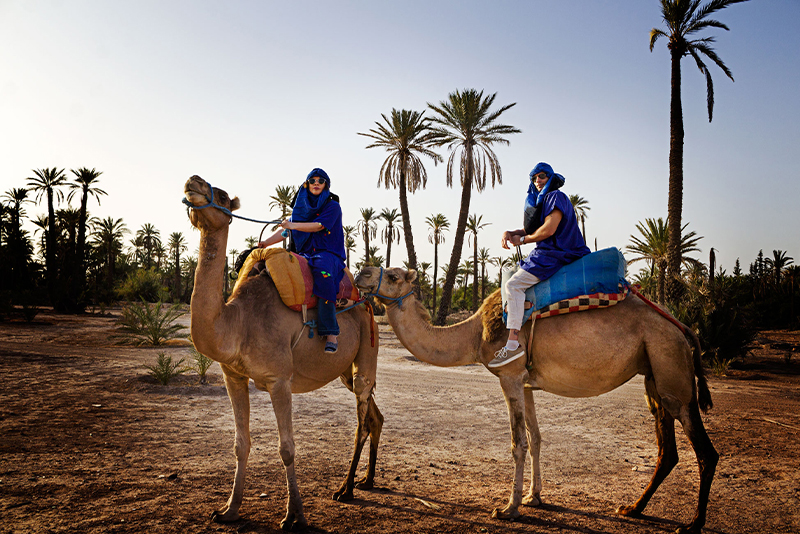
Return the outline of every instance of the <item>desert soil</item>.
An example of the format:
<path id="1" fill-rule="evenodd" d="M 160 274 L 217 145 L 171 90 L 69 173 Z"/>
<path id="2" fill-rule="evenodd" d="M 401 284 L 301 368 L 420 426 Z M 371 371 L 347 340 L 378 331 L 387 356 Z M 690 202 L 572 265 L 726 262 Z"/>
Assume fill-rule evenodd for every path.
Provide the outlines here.
<path id="1" fill-rule="evenodd" d="M 385 417 L 374 491 L 356 491 L 356 500 L 343 504 L 330 499 L 343 479 L 350 458 L 355 425 L 354 398 L 338 381 L 314 392 L 293 397 L 297 472 L 310 532 L 363 533 L 663 533 L 691 520 L 696 506 L 697 470 L 694 454 L 677 424 L 680 462 L 656 494 L 641 519 L 615 516 L 616 506 L 634 502 L 653 473 L 656 451 L 653 420 L 644 402 L 641 376 L 609 394 L 589 399 L 567 399 L 540 392 L 535 393 L 542 436 L 543 506 L 522 508 L 522 517 L 512 523 L 491 519 L 491 510 L 507 502 L 513 469 L 508 418 L 499 383 L 484 367 L 437 368 L 418 362 L 399 343 L 388 325 L 380 325 L 380 350 L 376 400 Z M 66 316 L 43 310 L 31 324 L 10 319 L 0 326 L 0 533 L 125 533 L 277 532 L 285 509 L 285 478 L 278 453 L 275 421 L 268 394 L 252 390 L 251 423 L 253 443 L 241 520 L 226 526 L 209 521 L 210 513 L 226 502 L 234 472 L 232 412 L 217 364 L 211 369 L 209 385 L 200 385 L 196 374 L 186 374 L 164 387 L 149 376 L 144 364 L 153 364 L 159 352 L 189 358 L 184 342 L 154 349 L 117 345 L 113 339 L 119 309 L 105 315 Z M 800 355 L 785 361 L 800 344 L 800 332 L 762 332 L 749 357 L 724 377 L 709 375 L 715 407 L 702 417 L 721 458 L 712 490 L 706 533 L 800 532 L 800 441 Z"/>

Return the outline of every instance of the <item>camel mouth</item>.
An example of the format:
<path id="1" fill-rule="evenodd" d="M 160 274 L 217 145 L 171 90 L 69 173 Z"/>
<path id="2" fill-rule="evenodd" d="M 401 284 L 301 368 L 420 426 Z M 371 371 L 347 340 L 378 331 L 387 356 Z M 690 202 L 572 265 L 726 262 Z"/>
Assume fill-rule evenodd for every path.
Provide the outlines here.
<path id="1" fill-rule="evenodd" d="M 186 183 L 184 189 L 184 195 L 187 201 L 196 206 L 199 205 L 206 204 L 208 201 L 205 193 L 197 190 L 202 185 L 195 180 L 190 178 Z"/>

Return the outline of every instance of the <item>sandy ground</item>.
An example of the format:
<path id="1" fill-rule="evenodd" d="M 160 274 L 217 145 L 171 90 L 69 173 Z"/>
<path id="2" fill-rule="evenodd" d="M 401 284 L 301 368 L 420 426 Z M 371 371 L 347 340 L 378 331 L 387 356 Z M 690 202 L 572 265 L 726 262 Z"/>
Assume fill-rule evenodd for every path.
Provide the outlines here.
<path id="1" fill-rule="evenodd" d="M 381 325 L 377 402 L 386 419 L 379 451 L 376 490 L 356 492 L 356 500 L 343 504 L 330 499 L 344 477 L 351 454 L 355 417 L 355 399 L 337 380 L 318 391 L 293 397 L 297 476 L 311 533 L 378 532 L 482 533 L 486 532 L 667 533 L 691 519 L 696 505 L 697 469 L 694 455 L 677 424 L 680 463 L 654 496 L 642 519 L 616 517 L 615 507 L 635 501 L 652 474 L 656 452 L 653 422 L 644 402 L 641 376 L 606 396 L 587 399 L 566 399 L 539 392 L 535 394 L 542 435 L 543 507 L 522 509 L 523 515 L 513 523 L 490 519 L 491 510 L 507 502 L 513 469 L 507 413 L 498 381 L 481 366 L 444 369 L 417 362 L 398 342 L 388 325 Z M 276 532 L 285 510 L 285 479 L 277 448 L 277 433 L 268 395 L 252 389 L 251 424 L 253 443 L 241 521 L 227 526 L 209 522 L 210 512 L 225 503 L 233 481 L 233 414 L 216 363 L 210 372 L 210 385 L 199 385 L 197 375 L 187 374 L 165 387 L 152 380 L 145 368 L 162 350 L 175 357 L 188 356 L 188 347 L 145 348 L 119 347 L 112 341 L 117 310 L 111 316 L 63 316 L 44 311 L 30 324 L 13 320 L 0 325 L 0 533 L 105 532 Z M 786 364 L 787 347 L 800 345 L 800 332 L 764 332 L 749 359 L 725 377 L 710 377 L 715 408 L 702 418 L 721 457 L 711 495 L 706 533 L 800 532 L 800 477 L 797 472 L 800 428 L 800 354 Z"/>

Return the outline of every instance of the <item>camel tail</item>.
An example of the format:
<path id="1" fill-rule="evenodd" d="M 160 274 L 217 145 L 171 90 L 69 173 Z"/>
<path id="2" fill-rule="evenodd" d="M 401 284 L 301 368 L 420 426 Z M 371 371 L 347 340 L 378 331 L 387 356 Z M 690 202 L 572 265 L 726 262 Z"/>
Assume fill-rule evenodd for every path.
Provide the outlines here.
<path id="1" fill-rule="evenodd" d="M 693 330 L 684 325 L 684 332 L 687 337 L 691 339 L 691 343 L 693 346 L 693 355 L 695 374 L 697 378 L 698 398 L 699 407 L 704 413 L 713 407 L 713 403 L 706 379 L 701 357 L 702 353 L 699 338 Z"/>

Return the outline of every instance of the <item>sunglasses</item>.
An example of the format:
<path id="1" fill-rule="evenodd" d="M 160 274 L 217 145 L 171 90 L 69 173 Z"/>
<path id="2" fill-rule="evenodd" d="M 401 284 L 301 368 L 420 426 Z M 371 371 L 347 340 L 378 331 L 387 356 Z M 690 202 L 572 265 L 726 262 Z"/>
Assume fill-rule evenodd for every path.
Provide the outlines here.
<path id="1" fill-rule="evenodd" d="M 539 173 L 531 177 L 531 182 L 535 182 L 538 179 L 543 179 L 547 178 L 547 177 L 546 173 L 542 172 Z"/>
<path id="2" fill-rule="evenodd" d="M 317 178 L 313 177 L 311 178 L 310 178 L 306 181 L 310 184 L 324 184 L 325 182 L 326 181 L 322 178 Z"/>

